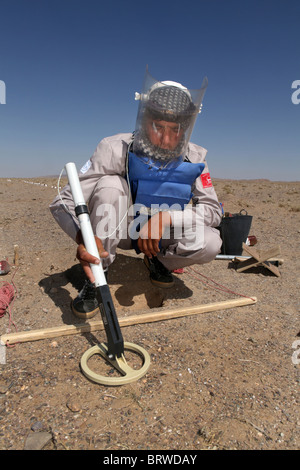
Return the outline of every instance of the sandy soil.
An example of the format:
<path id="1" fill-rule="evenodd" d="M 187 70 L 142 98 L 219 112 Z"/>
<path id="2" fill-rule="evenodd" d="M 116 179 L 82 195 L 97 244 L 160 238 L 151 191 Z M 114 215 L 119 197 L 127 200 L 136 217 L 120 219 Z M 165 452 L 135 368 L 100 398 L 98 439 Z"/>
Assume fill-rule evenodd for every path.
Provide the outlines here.
<path id="1" fill-rule="evenodd" d="M 280 245 L 283 262 L 279 267 L 280 278 L 261 266 L 238 274 L 232 262 L 217 259 L 208 265 L 196 267 L 197 273 L 187 269 L 181 274 L 177 274 L 174 288 L 164 291 L 151 286 L 141 257 L 130 251 L 120 251 L 109 273 L 109 283 L 118 317 L 188 307 L 240 297 L 235 293 L 257 297 L 256 304 L 153 323 L 122 328 L 124 340 L 141 345 L 151 355 L 151 366 L 146 375 L 136 382 L 118 387 L 103 386 L 89 381 L 80 370 L 80 360 L 84 352 L 96 343 L 106 341 L 104 331 L 20 343 L 12 347 L 2 347 L 7 356 L 0 366 L 0 449 L 9 450 L 33 448 L 78 450 L 82 449 L 119 450 L 280 449 L 299 449 L 299 365 L 300 361 L 299 290 L 300 182 L 243 181 L 217 180 L 213 183 L 226 211 L 236 212 L 244 208 L 253 216 L 251 234 L 258 238 L 257 248 L 264 250 Z M 76 261 L 74 244 L 57 226 L 48 209 L 48 205 L 56 194 L 56 178 L 2 179 L 0 183 L 1 207 L 0 260 L 6 259 L 14 265 L 14 244 L 19 246 L 18 267 L 13 266 L 10 273 L 0 277 L 1 282 L 14 282 L 17 290 L 11 309 L 0 318 L 0 335 L 15 331 L 14 322 L 19 332 L 80 323 L 70 311 L 70 303 L 82 281 L 80 267 Z M 230 292 L 215 290 L 203 275 L 226 287 Z M 99 312 L 93 320 L 100 320 Z"/>

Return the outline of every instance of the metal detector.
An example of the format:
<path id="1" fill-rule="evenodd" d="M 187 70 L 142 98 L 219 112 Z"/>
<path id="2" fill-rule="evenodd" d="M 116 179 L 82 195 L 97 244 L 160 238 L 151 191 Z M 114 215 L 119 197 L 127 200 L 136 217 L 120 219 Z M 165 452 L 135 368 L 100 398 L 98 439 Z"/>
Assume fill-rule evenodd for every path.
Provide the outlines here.
<path id="1" fill-rule="evenodd" d="M 96 294 L 103 323 L 107 338 L 107 344 L 100 343 L 86 351 L 82 357 L 81 362 L 81 368 L 85 376 L 89 378 L 91 381 L 106 385 L 123 385 L 137 380 L 145 375 L 150 365 L 150 355 L 141 347 L 132 343 L 125 343 L 123 339 L 110 291 L 101 263 L 99 265 L 91 264 L 91 268 L 95 279 L 95 284 Z M 75 212 L 79 222 L 83 240 L 86 250 L 92 255 L 100 259 L 95 239 L 90 220 L 88 208 L 84 199 L 75 163 L 66 163 L 65 167 L 75 206 Z M 97 354 L 101 356 L 113 366 L 117 370 L 121 373 L 121 377 L 108 377 L 97 374 L 90 369 L 88 365 L 88 361 L 92 356 Z M 124 357 L 124 349 L 139 354 L 143 359 L 143 366 L 139 369 L 134 369 L 129 366 Z"/>

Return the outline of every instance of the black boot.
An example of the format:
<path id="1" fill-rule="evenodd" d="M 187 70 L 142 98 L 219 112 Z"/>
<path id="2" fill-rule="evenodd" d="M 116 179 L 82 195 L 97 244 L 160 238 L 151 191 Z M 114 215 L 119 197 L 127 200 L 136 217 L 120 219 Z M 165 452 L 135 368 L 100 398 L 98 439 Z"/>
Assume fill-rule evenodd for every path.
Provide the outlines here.
<path id="1" fill-rule="evenodd" d="M 171 288 L 174 284 L 174 279 L 170 271 L 158 260 L 156 256 L 149 258 L 146 255 L 144 258 L 144 262 L 146 266 L 150 272 L 150 279 L 153 285 L 157 287 L 166 288 Z"/>
<path id="2" fill-rule="evenodd" d="M 94 285 L 87 278 L 83 287 L 76 298 L 72 301 L 71 306 L 73 313 L 78 317 L 83 319 L 87 319 L 91 318 L 95 316 L 99 310 L 99 304 L 96 295 L 96 290 Z M 106 270 L 104 273 L 107 281 L 107 275 L 108 271 Z"/>
<path id="3" fill-rule="evenodd" d="M 84 285 L 82 289 L 79 293 L 77 297 L 72 301 L 71 305 L 73 313 L 78 317 L 83 319 L 87 319 L 91 318 L 96 315 L 99 310 L 99 305 L 96 296 L 96 291 L 94 285 L 88 280 L 86 280 Z"/>

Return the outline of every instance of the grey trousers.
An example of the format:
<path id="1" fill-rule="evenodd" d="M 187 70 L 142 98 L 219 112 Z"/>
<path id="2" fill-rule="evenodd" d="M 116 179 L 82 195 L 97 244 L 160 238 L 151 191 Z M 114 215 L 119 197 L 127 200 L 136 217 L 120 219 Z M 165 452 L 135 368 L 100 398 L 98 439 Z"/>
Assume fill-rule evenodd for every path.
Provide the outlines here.
<path id="1" fill-rule="evenodd" d="M 103 268 L 108 267 L 115 259 L 117 247 L 125 250 L 132 249 L 132 244 L 128 229 L 134 220 L 134 212 L 131 205 L 127 182 L 124 178 L 116 175 L 106 175 L 99 180 L 89 201 L 90 218 L 94 232 L 102 241 L 105 249 L 109 253 L 109 257 L 103 259 Z M 176 225 L 163 235 L 161 242 L 161 250 L 157 256 L 167 269 L 172 270 L 195 264 L 203 264 L 212 261 L 220 251 L 222 243 L 218 230 L 205 224 L 204 211 L 196 211 L 190 204 L 183 212 L 182 223 L 178 224 L 178 212 L 176 219 Z"/>

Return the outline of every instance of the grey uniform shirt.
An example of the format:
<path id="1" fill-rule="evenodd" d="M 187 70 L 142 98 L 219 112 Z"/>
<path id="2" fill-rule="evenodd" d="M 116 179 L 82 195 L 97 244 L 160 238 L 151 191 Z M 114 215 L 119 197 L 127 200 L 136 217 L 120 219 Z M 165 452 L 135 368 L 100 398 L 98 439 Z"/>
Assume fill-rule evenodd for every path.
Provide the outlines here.
<path id="1" fill-rule="evenodd" d="M 124 134 L 119 134 L 105 138 L 100 142 L 91 158 L 82 168 L 79 172 L 79 177 L 84 198 L 87 204 L 91 199 L 96 187 L 104 176 L 111 175 L 116 175 L 126 179 L 126 157 L 129 144 L 132 138 L 131 132 Z M 188 146 L 186 158 L 193 163 L 204 163 L 205 167 L 202 173 L 196 180 L 192 189 L 193 195 L 192 202 L 194 206 L 201 204 L 203 209 L 204 219 L 204 224 L 211 227 L 216 227 L 220 224 L 222 215 L 217 196 L 210 179 L 209 170 L 205 158 L 208 151 L 200 146 L 190 143 Z M 75 214 L 73 198 L 68 184 L 61 191 L 61 199 L 58 195 L 51 204 L 50 209 L 55 219 L 63 230 L 74 240 L 79 229 L 79 225 Z M 171 211 L 172 225 L 175 227 L 182 222 L 182 211 Z M 116 185 L 120 185 L 120 191 L 124 190 L 120 182 L 120 178 L 115 178 Z"/>

